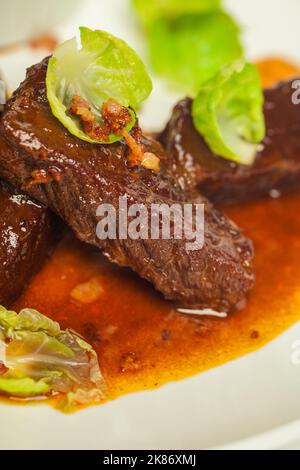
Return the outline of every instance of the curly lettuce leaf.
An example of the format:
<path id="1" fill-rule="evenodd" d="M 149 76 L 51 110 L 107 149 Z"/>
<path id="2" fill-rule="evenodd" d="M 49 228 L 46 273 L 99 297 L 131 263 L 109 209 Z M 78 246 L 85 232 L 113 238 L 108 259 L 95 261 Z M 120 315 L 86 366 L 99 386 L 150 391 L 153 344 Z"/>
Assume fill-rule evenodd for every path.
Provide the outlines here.
<path id="1" fill-rule="evenodd" d="M 213 152 L 220 156 L 240 164 L 251 165 L 255 158 L 259 144 L 265 136 L 265 123 L 263 111 L 263 105 L 264 101 L 260 77 L 255 65 L 239 60 L 230 65 L 225 67 L 217 74 L 203 85 L 193 103 L 192 111 L 194 124 Z"/>
<path id="2" fill-rule="evenodd" d="M 0 376 L 0 393 L 2 393 L 12 397 L 23 398 L 30 398 L 40 396 L 47 394 L 50 390 L 50 386 L 43 380 L 36 381 L 30 378 L 13 378 Z"/>
<path id="3" fill-rule="evenodd" d="M 240 42 L 240 30 L 234 20 L 227 14 L 222 11 L 212 13 L 180 16 L 171 21 L 161 18 L 154 21 L 149 28 L 148 34 L 150 58 L 153 69 L 156 73 L 164 76 L 191 96 L 195 96 L 203 83 L 216 74 L 220 67 L 241 57 L 244 52 Z"/>
<path id="4" fill-rule="evenodd" d="M 52 336 L 57 336 L 60 332 L 60 327 L 58 323 L 43 315 L 36 310 L 27 308 L 22 310 L 18 315 L 13 312 L 10 313 L 14 313 L 16 319 L 13 326 L 14 330 L 27 330 L 33 332 L 37 332 L 42 331 Z"/>
<path id="5" fill-rule="evenodd" d="M 135 52 L 123 41 L 101 30 L 91 30 L 84 27 L 80 27 L 81 45 L 79 49 L 76 38 L 66 41 L 55 50 L 49 61 L 46 80 L 47 95 L 53 115 L 75 136 L 90 143 L 112 143 L 122 139 L 120 135 L 111 134 L 108 142 L 100 142 L 91 138 L 82 130 L 78 119 L 70 115 L 68 111 L 70 107 L 72 99 L 75 95 L 79 96 L 89 103 L 92 111 L 99 123 L 102 123 L 101 108 L 104 102 L 111 98 L 123 106 L 136 109 L 148 97 L 152 90 L 152 83 L 143 63 Z M 135 123 L 135 113 L 130 109 L 132 120 L 125 130 L 130 131 Z"/>
<path id="6" fill-rule="evenodd" d="M 9 311 L 2 306 L 0 306 L 0 329 L 6 331 L 10 328 L 15 328 L 18 322 L 18 317 L 17 313 L 13 311 Z"/>
<path id="7" fill-rule="evenodd" d="M 149 1 L 141 0 L 133 0 L 133 4 L 140 18 L 145 25 L 148 25 L 156 19 L 161 18 L 172 19 L 184 14 L 205 13 L 216 10 L 221 7 L 221 0 L 153 0 Z"/>
<path id="8" fill-rule="evenodd" d="M 104 383 L 99 366 L 97 356 L 93 348 L 74 332 L 70 330 L 61 330 L 58 323 L 32 309 L 24 309 L 18 314 L 0 307 L 0 361 L 5 367 L 5 373 L 0 376 L 0 392 L 16 397 L 28 398 L 48 394 L 58 393 L 65 394 L 66 398 L 62 401 L 69 407 L 74 404 L 86 404 L 103 400 L 104 393 Z"/>

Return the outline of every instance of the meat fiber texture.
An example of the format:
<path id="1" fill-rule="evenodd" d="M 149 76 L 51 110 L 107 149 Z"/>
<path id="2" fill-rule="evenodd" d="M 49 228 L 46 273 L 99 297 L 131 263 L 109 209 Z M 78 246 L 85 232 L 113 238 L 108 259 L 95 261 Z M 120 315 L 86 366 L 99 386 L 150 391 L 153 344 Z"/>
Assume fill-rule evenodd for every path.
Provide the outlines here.
<path id="1" fill-rule="evenodd" d="M 157 173 L 141 168 L 130 168 L 127 164 L 128 148 L 124 141 L 110 145 L 91 144 L 78 139 L 70 134 L 52 114 L 46 95 L 45 79 L 48 61 L 46 59 L 28 70 L 27 77 L 8 103 L 0 125 L 0 175 L 7 180 L 56 212 L 73 230 L 80 240 L 100 248 L 104 255 L 117 264 L 129 267 L 149 282 L 168 299 L 180 307 L 209 308 L 219 311 L 229 311 L 242 301 L 254 283 L 252 264 L 253 252 L 251 243 L 232 222 L 219 212 L 202 195 L 186 194 L 179 187 L 172 163 L 158 143 L 151 139 L 143 138 L 145 149 L 158 155 L 161 161 L 161 171 Z M 127 196 L 128 203 L 145 204 L 149 212 L 152 203 L 183 204 L 187 202 L 203 203 L 205 207 L 205 243 L 203 249 L 196 251 L 186 251 L 186 241 L 172 238 L 168 240 L 134 240 L 130 239 L 102 240 L 97 237 L 96 228 L 98 222 L 96 211 L 100 203 L 112 204 L 118 210 L 120 196 Z M 35 170 L 42 170 L 47 174 L 57 174 L 61 177 L 46 184 L 28 185 Z M 8 144 L 9 152 L 2 150 Z"/>

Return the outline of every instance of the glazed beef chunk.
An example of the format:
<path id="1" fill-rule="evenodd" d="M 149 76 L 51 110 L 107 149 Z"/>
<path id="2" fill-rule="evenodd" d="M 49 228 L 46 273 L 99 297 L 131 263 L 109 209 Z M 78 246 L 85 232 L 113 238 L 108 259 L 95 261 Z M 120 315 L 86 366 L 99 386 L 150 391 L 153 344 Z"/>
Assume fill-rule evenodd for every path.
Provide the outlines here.
<path id="1" fill-rule="evenodd" d="M 188 196 L 175 185 L 169 174 L 169 161 L 159 144 L 153 140 L 144 138 L 145 149 L 159 156 L 161 163 L 161 171 L 157 173 L 141 168 L 130 168 L 127 163 L 128 148 L 124 141 L 111 145 L 95 145 L 80 140 L 71 135 L 52 114 L 46 96 L 45 79 L 47 59 L 28 70 L 26 79 L 8 103 L 1 123 L 0 134 L 4 140 L 0 144 L 0 175 L 59 214 L 72 229 L 80 240 L 99 247 L 110 260 L 122 266 L 128 266 L 151 283 L 167 298 L 184 307 L 210 308 L 221 311 L 228 311 L 244 299 L 254 282 L 252 266 L 252 244 L 233 223 L 213 208 L 203 196 Z M 196 251 L 186 251 L 186 241 L 177 239 L 163 240 L 123 240 L 117 235 L 117 240 L 100 240 L 96 234 L 97 219 L 96 212 L 100 203 L 110 203 L 118 210 L 120 196 L 127 196 L 128 204 L 137 203 L 145 204 L 150 215 L 150 204 L 196 202 L 205 204 L 205 244 L 203 249 Z M 44 184 L 31 184 L 37 171 L 48 179 Z M 11 148 L 7 155 L 1 148 L 8 143 Z"/>
<path id="2" fill-rule="evenodd" d="M 2 181 L 0 181 L 0 290 L 0 305 L 7 307 L 19 297 L 32 275 L 36 273 L 42 265 L 54 244 L 56 237 L 56 218 L 47 211 L 45 207 L 38 203 L 33 201 L 28 197 L 12 188 Z"/>
<path id="3" fill-rule="evenodd" d="M 178 103 L 165 130 L 160 137 L 160 141 L 171 154 L 175 171 L 178 175 L 180 184 L 184 188 L 196 187 L 207 197 L 212 201 L 219 204 L 234 204 L 269 195 L 274 196 L 300 188 L 300 105 L 293 104 L 292 95 L 295 91 L 292 87 L 293 81 L 288 81 L 264 91 L 265 99 L 264 112 L 266 121 L 267 133 L 261 149 L 257 155 L 254 165 L 249 167 L 233 163 L 212 153 L 201 136 L 194 127 L 191 114 L 191 99 L 186 99 Z"/>

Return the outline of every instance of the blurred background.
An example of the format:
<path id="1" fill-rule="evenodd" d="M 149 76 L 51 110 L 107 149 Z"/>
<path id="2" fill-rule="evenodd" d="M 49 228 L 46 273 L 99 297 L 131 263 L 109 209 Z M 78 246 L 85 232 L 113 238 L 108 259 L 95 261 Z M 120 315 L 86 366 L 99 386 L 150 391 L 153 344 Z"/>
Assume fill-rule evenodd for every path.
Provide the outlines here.
<path id="1" fill-rule="evenodd" d="M 94 28 L 104 29 L 124 39 L 140 54 L 151 70 L 148 62 L 146 41 L 139 21 L 133 10 L 131 0 L 0 0 L 0 68 L 8 83 L 10 90 L 15 89 L 24 77 L 26 68 L 49 54 L 55 45 L 78 34 L 78 27 L 82 25 Z M 252 61 L 267 56 L 279 56 L 294 60 L 300 57 L 298 41 L 299 0 L 241 0 L 224 0 L 225 6 L 243 28 L 243 38 L 248 56 Z M 156 75 L 152 95 L 143 108 L 142 123 L 151 130 L 158 127 L 154 114 L 160 125 L 169 117 L 170 109 L 182 93 L 171 89 L 168 83 Z M 288 2 L 289 14 L 284 15 L 284 7 Z"/>

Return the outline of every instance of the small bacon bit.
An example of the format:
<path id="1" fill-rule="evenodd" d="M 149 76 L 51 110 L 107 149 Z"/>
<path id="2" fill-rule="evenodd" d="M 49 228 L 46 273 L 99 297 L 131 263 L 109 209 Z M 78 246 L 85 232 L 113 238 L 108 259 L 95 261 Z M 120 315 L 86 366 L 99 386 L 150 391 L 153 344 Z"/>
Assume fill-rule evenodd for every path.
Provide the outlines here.
<path id="1" fill-rule="evenodd" d="M 91 110 L 91 107 L 89 103 L 78 95 L 75 95 L 72 99 L 71 106 L 69 112 L 73 115 L 79 117 L 84 131 L 88 136 L 94 140 L 106 142 L 109 139 L 110 131 L 108 124 L 104 123 L 101 125 L 96 121 L 96 117 Z"/>
<path id="2" fill-rule="evenodd" d="M 99 123 L 95 122 L 85 122 L 83 125 L 85 133 L 94 140 L 102 142 L 108 142 L 110 133 L 109 127 L 105 124 L 101 125 Z"/>
<path id="3" fill-rule="evenodd" d="M 158 172 L 160 171 L 160 159 L 154 154 L 150 152 L 144 152 L 144 147 L 139 141 L 134 139 L 127 131 L 123 130 L 121 134 L 124 138 L 130 150 L 128 157 L 128 161 L 131 167 L 137 166 L 141 166 L 147 169 L 152 170 Z"/>
<path id="4" fill-rule="evenodd" d="M 82 121 L 85 122 L 93 122 L 97 121 L 95 116 L 91 111 L 91 107 L 88 102 L 76 94 L 72 99 L 70 109 L 70 113 L 76 116 L 79 116 Z"/>
<path id="5" fill-rule="evenodd" d="M 30 188 L 37 185 L 42 184 L 46 184 L 50 183 L 54 181 L 56 182 L 60 182 L 61 181 L 63 176 L 61 172 L 62 171 L 55 167 L 50 167 L 47 171 L 43 169 L 39 170 L 36 170 L 31 173 L 32 180 L 31 180 L 26 184 L 26 188 Z"/>
<path id="6" fill-rule="evenodd" d="M 108 99 L 103 105 L 101 110 L 103 119 L 110 129 L 112 134 L 120 135 L 125 128 L 130 124 L 132 118 L 129 110 L 112 99 Z"/>
<path id="7" fill-rule="evenodd" d="M 136 132 L 134 136 L 129 134 L 126 129 L 131 120 L 131 115 L 129 110 L 112 99 L 108 99 L 103 105 L 101 110 L 103 121 L 102 125 L 98 123 L 89 103 L 76 94 L 72 99 L 69 111 L 72 115 L 79 117 L 84 131 L 88 136 L 97 141 L 108 142 L 110 134 L 120 135 L 124 138 L 129 148 L 128 162 L 131 167 L 138 166 L 143 166 L 144 168 L 158 172 L 160 169 L 160 159 L 154 154 L 150 152 L 145 152 L 140 137 L 140 131 Z"/>
<path id="8" fill-rule="evenodd" d="M 46 184 L 52 181 L 53 180 L 52 176 L 48 175 L 46 171 L 44 170 L 36 170 L 31 173 L 32 180 L 28 182 L 27 187 L 29 188 L 36 185 L 42 184 Z"/>
<path id="9" fill-rule="evenodd" d="M 135 166 L 139 166 L 143 160 L 144 156 L 144 150 L 142 145 L 139 141 L 135 139 L 125 130 L 124 130 L 120 133 L 124 139 L 130 150 L 130 152 L 128 156 L 128 161 L 130 165 L 130 166 L 134 167 Z"/>
<path id="10" fill-rule="evenodd" d="M 103 141 L 105 142 L 109 140 L 109 135 L 114 134 L 119 135 L 124 128 L 131 122 L 131 115 L 127 108 L 122 106 L 112 99 L 107 100 L 103 105 L 101 110 L 103 121 L 102 125 L 98 123 L 89 103 L 78 95 L 75 95 L 72 99 L 70 110 L 69 110 L 72 115 L 79 117 L 85 133 L 94 140 Z"/>

